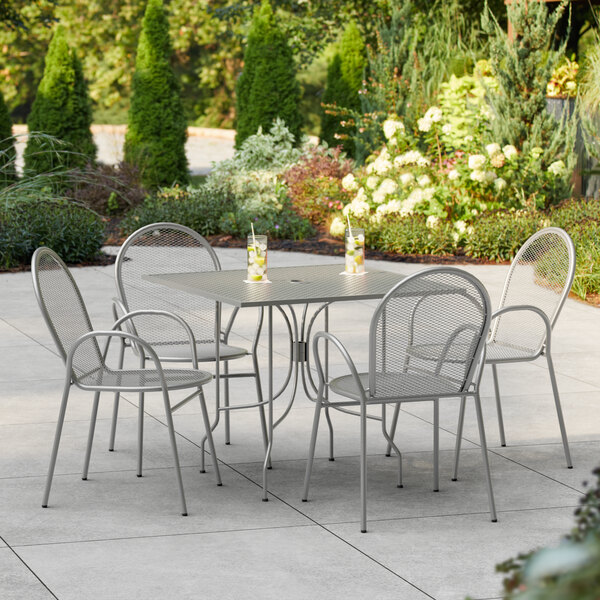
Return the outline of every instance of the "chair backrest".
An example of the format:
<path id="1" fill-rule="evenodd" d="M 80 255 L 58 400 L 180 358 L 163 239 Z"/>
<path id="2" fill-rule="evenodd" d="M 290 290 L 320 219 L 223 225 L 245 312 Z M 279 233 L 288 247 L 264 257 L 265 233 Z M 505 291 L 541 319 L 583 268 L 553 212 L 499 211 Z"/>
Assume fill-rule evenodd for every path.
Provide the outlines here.
<path id="1" fill-rule="evenodd" d="M 479 280 L 467 272 L 453 267 L 439 267 L 421 271 L 401 281 L 382 299 L 373 316 L 370 328 L 369 388 L 371 397 L 414 397 L 440 394 L 453 395 L 468 391 L 472 383 L 488 332 L 491 318 L 490 300 L 486 290 Z"/>
<path id="2" fill-rule="evenodd" d="M 62 358 L 66 362 L 67 356 L 75 341 L 83 335 L 92 331 L 92 325 L 84 302 L 78 287 L 66 265 L 54 251 L 46 247 L 39 247 L 32 256 L 32 275 L 35 294 L 43 316 Z M 102 368 L 103 362 L 100 349 L 96 340 L 92 337 L 80 345 L 74 357 L 72 367 L 72 376 L 75 381 L 84 375 Z"/>
<path id="3" fill-rule="evenodd" d="M 551 227 L 540 230 L 529 238 L 521 248 L 512 263 L 506 279 L 499 307 L 519 305 L 532 305 L 542 310 L 547 316 L 553 327 L 571 288 L 575 272 L 576 261 L 574 244 L 568 234 L 560 228 Z M 536 353 L 540 352 L 546 339 L 546 330 L 542 320 L 529 312 L 515 311 L 502 315 L 494 320 L 490 337 L 491 341 L 508 344 Z"/>
<path id="4" fill-rule="evenodd" d="M 157 274 L 216 271 L 221 269 L 217 256 L 206 240 L 200 234 L 185 226 L 173 223 L 156 223 L 144 227 L 131 234 L 119 251 L 116 262 L 116 282 L 119 296 L 128 311 L 149 309 L 164 310 L 177 314 L 189 324 L 197 341 L 207 343 L 214 341 L 215 331 L 216 302 L 176 290 L 166 288 L 143 279 L 144 275 Z M 138 319 L 135 323 L 136 333 L 151 344 L 156 345 L 182 342 L 187 343 L 183 330 L 173 328 L 154 319 Z"/>

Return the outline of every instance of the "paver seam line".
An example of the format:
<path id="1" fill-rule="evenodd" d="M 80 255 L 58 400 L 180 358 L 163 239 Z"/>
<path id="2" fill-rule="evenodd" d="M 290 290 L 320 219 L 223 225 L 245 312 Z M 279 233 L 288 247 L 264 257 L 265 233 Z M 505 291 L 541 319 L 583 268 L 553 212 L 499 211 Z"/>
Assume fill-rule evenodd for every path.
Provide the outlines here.
<path id="1" fill-rule="evenodd" d="M 44 344 L 25 332 L 21 331 L 18 327 L 10 323 L 4 318 L 0 317 L 0 321 L 7 325 L 34 342 L 38 345 L 42 347 L 58 357 L 60 355 L 46 346 Z"/>
<path id="2" fill-rule="evenodd" d="M 573 380 L 596 388 L 596 390 L 600 390 L 600 386 L 598 384 L 587 381 L 580 378 L 567 373 L 563 372 L 557 367 L 555 362 L 555 370 L 556 374 L 560 375 L 563 377 L 567 377 Z M 534 366 L 540 369 L 545 369 L 547 372 L 547 365 L 542 364 L 544 363 L 539 364 L 535 361 L 526 361 Z M 581 354 L 588 354 L 582 352 Z"/>
<path id="3" fill-rule="evenodd" d="M 5 543 L 7 547 L 13 554 L 23 565 L 39 582 L 48 592 L 51 596 L 57 600 L 59 599 L 52 591 L 48 586 L 37 574 L 19 554 L 19 553 L 15 551 L 14 547 L 9 544 L 1 535 L 0 539 Z"/>

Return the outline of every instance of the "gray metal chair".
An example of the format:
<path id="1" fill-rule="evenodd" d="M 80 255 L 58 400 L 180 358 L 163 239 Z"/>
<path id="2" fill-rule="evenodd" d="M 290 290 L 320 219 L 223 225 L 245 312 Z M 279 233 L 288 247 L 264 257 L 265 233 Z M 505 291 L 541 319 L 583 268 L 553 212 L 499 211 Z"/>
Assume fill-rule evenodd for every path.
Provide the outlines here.
<path id="1" fill-rule="evenodd" d="M 546 357 L 567 466 L 572 469 L 572 463 L 551 353 L 552 345 L 552 331 L 571 288 L 575 272 L 576 262 L 575 248 L 569 235 L 560 228 L 551 227 L 540 230 L 528 239 L 519 251 L 512 263 L 506 279 L 499 307 L 492 315 L 493 322 L 486 348 L 486 363 L 491 364 L 493 376 L 501 445 L 506 445 L 497 371 L 497 364 L 532 361 L 541 356 Z M 464 405 L 461 405 L 457 442 L 457 461 L 462 433 Z"/>
<path id="2" fill-rule="evenodd" d="M 358 373 L 350 355 L 340 341 L 330 333 L 320 332 L 314 336 L 313 349 L 319 380 L 319 386 L 304 485 L 303 501 L 307 501 L 321 409 L 327 407 L 360 415 L 360 461 L 361 531 L 366 532 L 367 499 L 366 426 L 367 418 L 375 418 L 381 421 L 383 434 L 398 456 L 398 487 L 402 487 L 402 461 L 400 452 L 386 430 L 386 405 L 407 402 L 431 401 L 433 405 L 433 456 L 434 490 L 439 490 L 439 401 L 451 397 L 473 397 L 476 407 L 482 453 L 486 475 L 489 504 L 492 521 L 496 521 L 496 515 L 479 394 L 479 384 L 484 357 L 485 342 L 491 318 L 490 302 L 486 290 L 476 278 L 462 270 L 449 267 L 441 267 L 422 271 L 403 280 L 383 298 L 372 317 L 369 335 L 369 369 L 367 373 Z M 319 343 L 322 339 L 335 346 L 346 361 L 350 374 L 326 382 L 325 367 L 319 355 Z M 424 349 L 434 347 L 442 349 L 433 361 L 429 356 L 419 357 L 410 352 L 413 347 Z M 381 417 L 368 414 L 368 409 L 381 404 Z M 328 391 L 343 396 L 343 400 L 330 401 Z"/>
<path id="3" fill-rule="evenodd" d="M 162 310 L 177 315 L 187 323 L 195 336 L 198 361 L 215 363 L 215 379 L 224 379 L 224 401 L 222 407 L 220 400 L 220 385 L 216 385 L 216 418 L 211 427 L 216 428 L 221 412 L 225 412 L 225 443 L 230 444 L 230 410 L 258 406 L 264 445 L 267 446 L 267 433 L 263 399 L 258 367 L 257 348 L 262 319 L 260 314 L 255 338 L 250 352 L 243 348 L 228 344 L 228 337 L 238 309 L 234 310 L 225 329 L 221 331 L 221 304 L 174 289 L 168 289 L 144 279 L 147 275 L 168 273 L 201 272 L 221 270 L 218 258 L 206 239 L 193 230 L 180 224 L 161 222 L 143 227 L 129 236 L 119 251 L 115 267 L 116 283 L 118 295 L 113 304 L 115 319 L 122 313 L 140 310 Z M 180 331 L 174 330 L 165 323 L 161 325 L 153 321 L 134 319 L 128 322 L 129 331 L 149 342 L 162 362 L 189 362 L 189 355 L 186 351 L 187 341 Z M 229 402 L 229 381 L 230 377 L 251 377 L 255 379 L 257 402 L 231 406 Z M 229 361 L 251 356 L 253 371 L 229 373 Z M 115 397 L 109 450 L 114 449 L 119 400 L 119 393 Z M 123 364 L 126 343 L 122 343 L 119 365 Z M 219 354 L 217 358 L 215 338 L 220 335 Z M 205 437 L 201 444 L 204 451 Z M 223 374 L 219 371 L 223 362 Z M 200 470 L 204 473 L 204 461 Z"/>
<path id="4" fill-rule="evenodd" d="M 119 392 L 162 392 L 166 418 L 178 484 L 182 515 L 187 515 L 187 510 L 172 416 L 173 412 L 195 397 L 199 397 L 204 425 L 206 430 L 218 485 L 222 484 L 202 388 L 212 377 L 210 373 L 198 370 L 195 340 L 192 331 L 182 319 L 160 311 L 146 311 L 125 315 L 115 323 L 114 329 L 109 331 L 94 331 L 81 294 L 69 270 L 57 254 L 49 248 L 43 247 L 36 250 L 32 259 L 32 274 L 35 293 L 40 309 L 66 367 L 65 382 L 42 506 L 47 507 L 71 384 L 83 389 L 95 392 L 83 469 L 82 480 L 87 479 L 100 393 L 104 391 Z M 191 358 L 193 369 L 163 369 L 156 353 L 146 341 L 130 333 L 117 329 L 132 318 L 143 316 L 155 320 L 167 321 L 171 327 L 179 327 Z M 154 363 L 154 369 L 132 369 L 112 368 L 106 363 L 110 342 L 114 338 L 127 341 L 138 349 Z M 193 394 L 171 407 L 169 392 L 173 390 L 181 390 L 194 388 Z M 138 441 L 139 455 L 138 476 L 141 476 L 142 435 L 139 429 Z M 101 352 L 99 339 L 106 339 L 106 345 Z"/>

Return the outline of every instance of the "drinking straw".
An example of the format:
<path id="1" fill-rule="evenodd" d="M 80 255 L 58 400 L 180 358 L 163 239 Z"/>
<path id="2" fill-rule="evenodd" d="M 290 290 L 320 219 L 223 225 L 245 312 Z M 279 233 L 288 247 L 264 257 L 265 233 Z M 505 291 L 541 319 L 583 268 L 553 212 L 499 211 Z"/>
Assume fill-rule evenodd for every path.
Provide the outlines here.
<path id="1" fill-rule="evenodd" d="M 253 223 L 251 222 L 252 237 L 253 239 L 254 250 L 256 253 L 256 243 L 255 234 L 253 226 Z"/>
<path id="2" fill-rule="evenodd" d="M 352 233 L 352 229 L 350 223 L 349 217 L 349 213 L 347 213 L 347 218 L 348 226 L 349 236 L 348 236 L 351 243 L 354 243 L 354 239 Z"/>

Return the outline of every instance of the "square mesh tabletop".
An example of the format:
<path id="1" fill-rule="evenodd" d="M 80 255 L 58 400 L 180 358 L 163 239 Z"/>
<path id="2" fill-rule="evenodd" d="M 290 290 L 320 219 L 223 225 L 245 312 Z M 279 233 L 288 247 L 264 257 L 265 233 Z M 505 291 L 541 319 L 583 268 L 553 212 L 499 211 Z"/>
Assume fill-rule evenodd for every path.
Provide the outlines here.
<path id="1" fill-rule="evenodd" d="M 395 285 L 405 277 L 401 274 L 385 271 L 372 270 L 360 275 L 347 275 L 341 274 L 344 268 L 343 263 L 337 265 L 320 265 L 268 268 L 269 283 L 245 283 L 246 270 L 227 270 L 211 272 L 195 272 L 148 275 L 143 277 L 148 281 L 238 307 L 250 307 L 315 303 L 340 301 L 380 299 Z"/>

